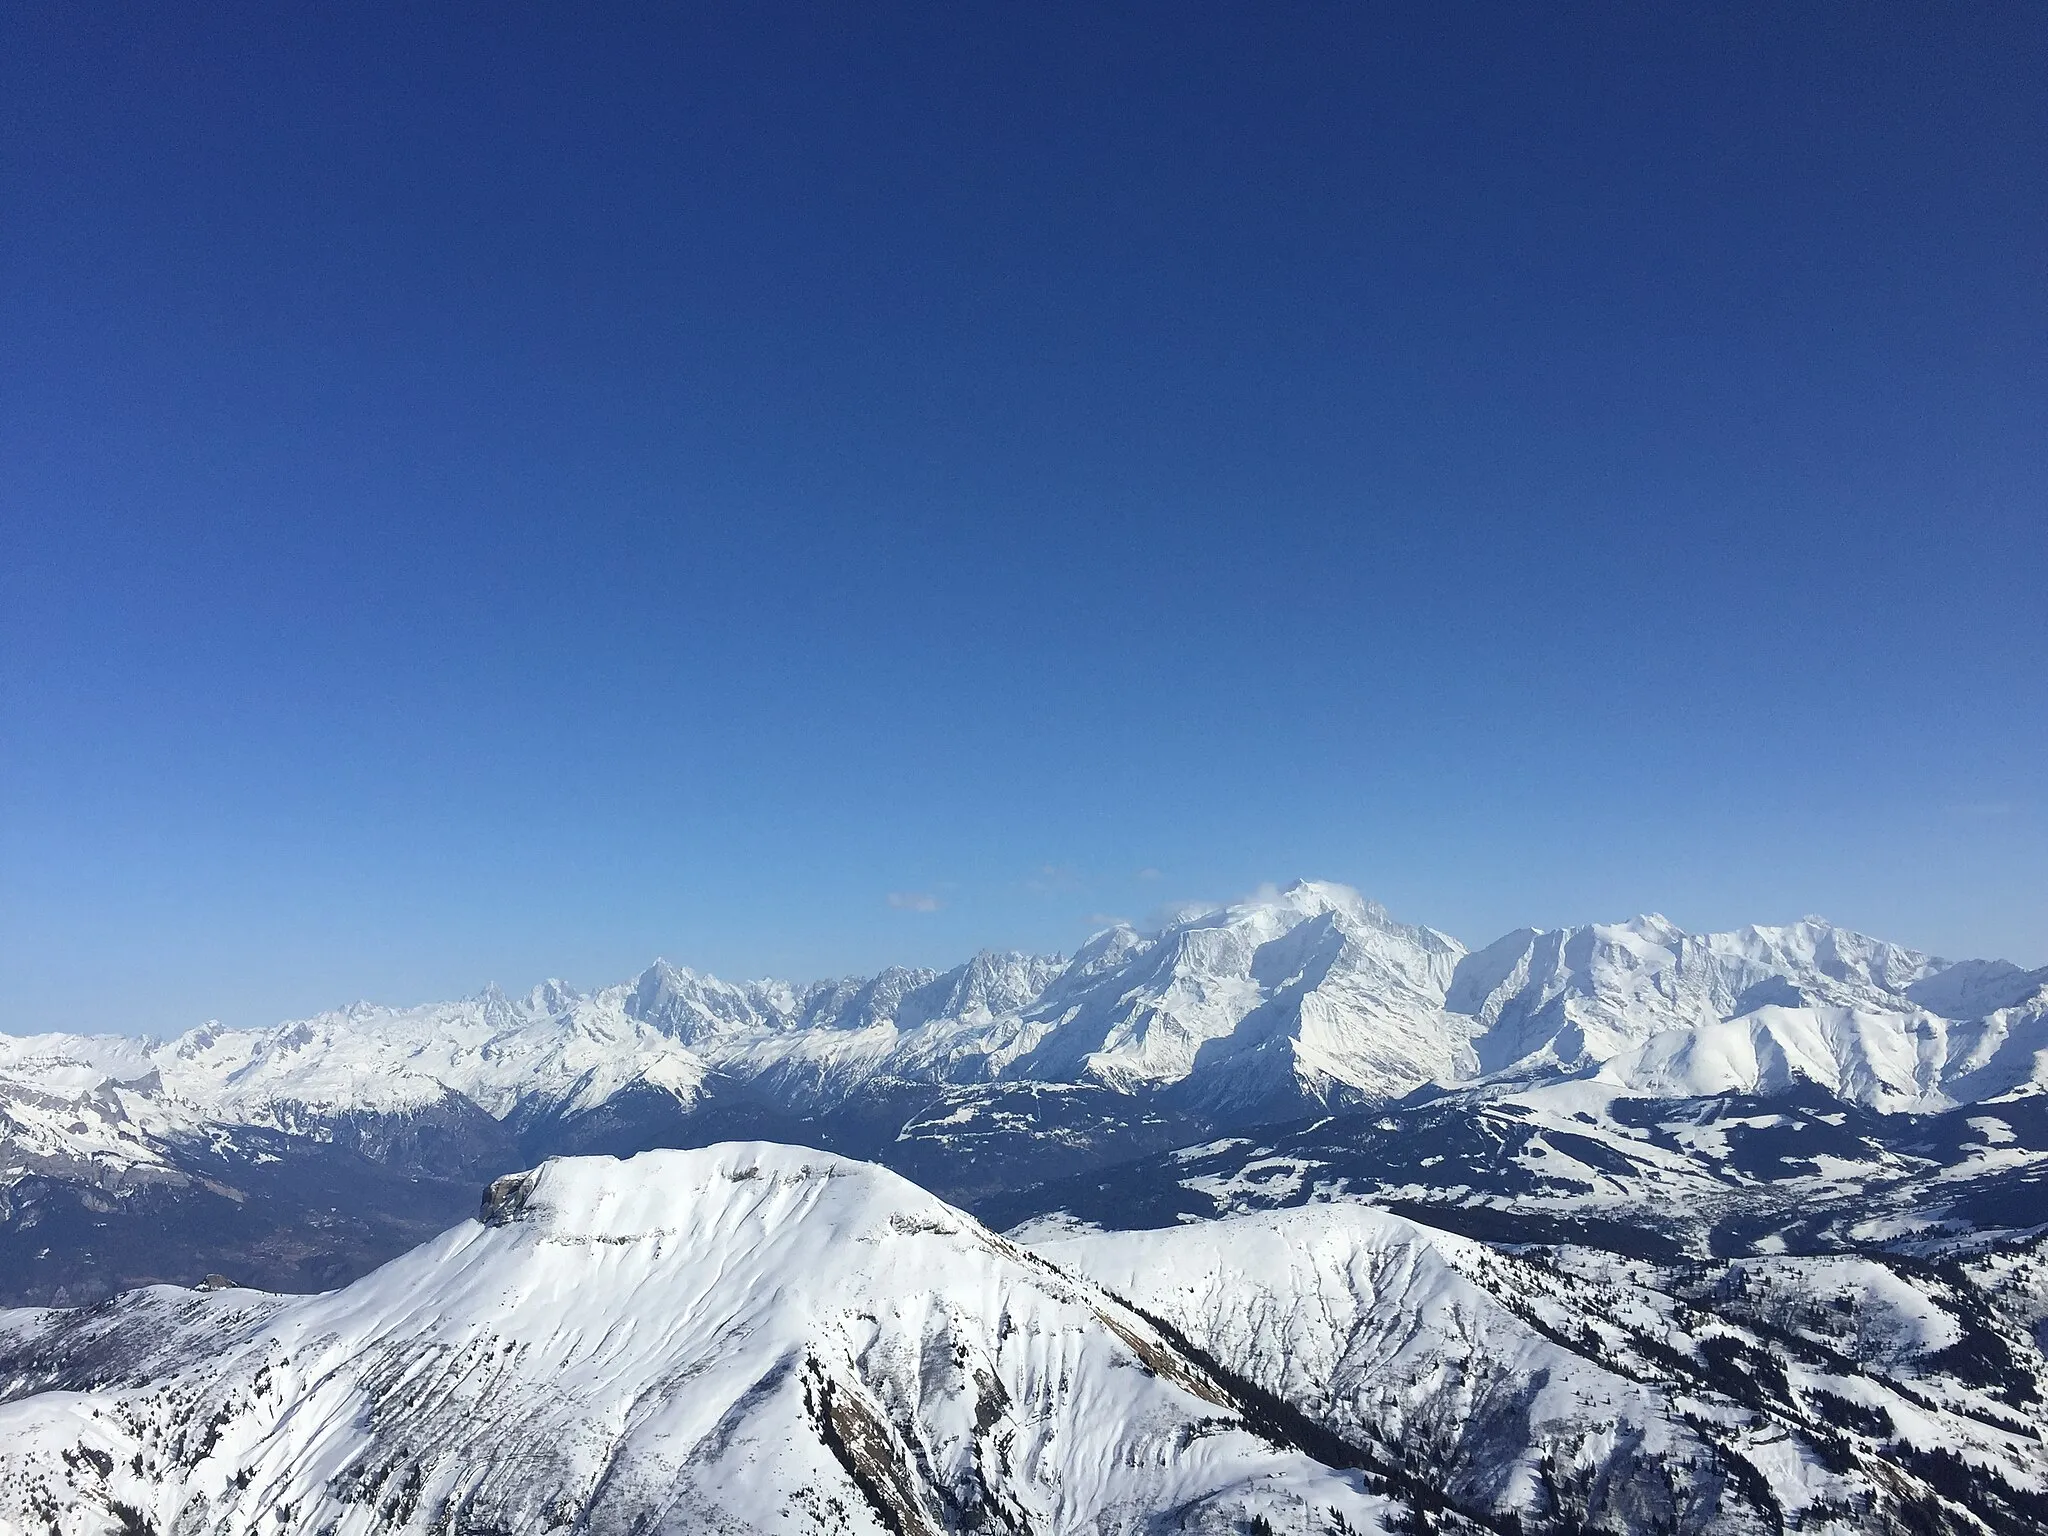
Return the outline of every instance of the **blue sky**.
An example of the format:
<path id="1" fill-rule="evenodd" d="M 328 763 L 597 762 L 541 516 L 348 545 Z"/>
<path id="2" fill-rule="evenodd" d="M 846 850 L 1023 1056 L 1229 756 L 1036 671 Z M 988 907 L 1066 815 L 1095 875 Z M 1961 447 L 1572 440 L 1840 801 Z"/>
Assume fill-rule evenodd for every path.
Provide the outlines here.
<path id="1" fill-rule="evenodd" d="M 722 973 L 811 975 L 958 959 L 980 945 L 1069 948 L 1100 921 L 1303 875 L 1343 880 L 1465 939 L 1656 909 L 1693 928 L 1824 914 L 1921 947 L 2048 962 L 2048 283 L 2048 13 L 2035 6 L 762 6 L 716 8 L 10 7 L 0 23 L 0 401 L 0 1028 L 176 1029 L 210 1016 L 253 1024 L 362 996 L 408 1001 L 558 975 L 596 985 L 661 954 Z"/>

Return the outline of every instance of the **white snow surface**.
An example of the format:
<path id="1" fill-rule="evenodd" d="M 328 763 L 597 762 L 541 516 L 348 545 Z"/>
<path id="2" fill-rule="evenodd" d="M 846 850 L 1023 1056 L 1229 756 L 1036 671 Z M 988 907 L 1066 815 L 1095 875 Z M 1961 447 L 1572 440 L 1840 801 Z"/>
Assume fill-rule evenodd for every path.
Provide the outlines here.
<path id="1" fill-rule="evenodd" d="M 1374 1532 L 1386 1507 L 1357 1481 L 1248 1433 L 1218 1387 L 1139 1316 L 887 1171 L 800 1148 L 732 1142 L 705 1150 L 555 1161 L 493 1184 L 483 1220 L 466 1223 L 337 1293 L 288 1300 L 247 1292 L 140 1291 L 93 1313 L 0 1313 L 0 1332 L 16 1357 L 39 1342 L 111 1386 L 34 1393 L 0 1408 L 0 1527 L 86 1536 L 121 1530 L 124 1504 L 160 1529 L 365 1533 L 457 1529 L 771 1533 L 935 1533 L 978 1518 L 1047 1535 L 1149 1530 L 1167 1514 L 1186 1532 L 1242 1531 L 1253 1517 L 1310 1511 Z"/>

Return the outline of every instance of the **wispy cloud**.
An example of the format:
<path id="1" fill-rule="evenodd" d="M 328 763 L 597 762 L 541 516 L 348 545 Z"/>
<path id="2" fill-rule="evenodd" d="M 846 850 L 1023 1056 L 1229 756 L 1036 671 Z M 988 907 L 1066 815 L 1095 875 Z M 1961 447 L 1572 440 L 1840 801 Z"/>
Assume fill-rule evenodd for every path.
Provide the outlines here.
<path id="1" fill-rule="evenodd" d="M 1987 819 L 2008 816 L 2017 811 L 2017 806 L 2009 800 L 1952 804 L 1946 808 L 1949 815 L 1970 819 Z"/>
<path id="2" fill-rule="evenodd" d="M 1128 919 L 1117 914 L 1099 913 L 1089 913 L 1083 920 L 1093 928 L 1100 929 L 1128 925 Z"/>
<path id="3" fill-rule="evenodd" d="M 1080 870 L 1073 866 L 1047 863 L 1038 867 L 1023 882 L 1026 889 L 1036 893 L 1046 893 L 1079 890 L 1088 883 Z"/>
<path id="4" fill-rule="evenodd" d="M 887 899 L 888 905 L 893 909 L 922 913 L 936 912 L 942 906 L 938 897 L 928 892 L 898 892 L 889 892 Z"/>
<path id="5" fill-rule="evenodd" d="M 1147 919 L 1147 927 L 1157 930 L 1218 910 L 1219 903 L 1188 900 L 1166 903 L 1156 909 Z"/>
<path id="6" fill-rule="evenodd" d="M 1136 871 L 1134 877 L 1137 881 L 1146 882 L 1154 882 L 1164 878 L 1164 872 L 1156 867 L 1147 866 Z"/>

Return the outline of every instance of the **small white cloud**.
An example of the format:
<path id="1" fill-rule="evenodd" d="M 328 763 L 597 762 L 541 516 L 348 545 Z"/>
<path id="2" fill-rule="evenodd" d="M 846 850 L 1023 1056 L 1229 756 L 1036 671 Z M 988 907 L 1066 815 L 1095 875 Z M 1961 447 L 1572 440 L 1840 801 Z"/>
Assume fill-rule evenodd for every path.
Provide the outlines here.
<path id="1" fill-rule="evenodd" d="M 1182 922 L 1217 911 L 1218 903 L 1197 901 L 1179 901 L 1164 904 L 1152 912 L 1147 918 L 1143 926 L 1147 931 L 1158 932 Z"/>
<path id="2" fill-rule="evenodd" d="M 1023 883 L 1026 889 L 1036 893 L 1045 893 L 1078 890 L 1087 884 L 1086 878 L 1076 866 L 1049 864 L 1040 865 Z"/>
<path id="3" fill-rule="evenodd" d="M 1103 913 L 1090 913 L 1083 920 L 1093 928 L 1098 929 L 1128 926 L 1128 919 L 1118 915 Z"/>
<path id="4" fill-rule="evenodd" d="M 1164 872 L 1156 867 L 1147 866 L 1136 871 L 1134 878 L 1142 882 L 1154 882 L 1164 878 Z"/>
<path id="5" fill-rule="evenodd" d="M 927 892 L 890 892 L 887 897 L 888 906 L 895 909 L 923 913 L 935 912 L 940 909 L 941 903 L 935 895 Z"/>

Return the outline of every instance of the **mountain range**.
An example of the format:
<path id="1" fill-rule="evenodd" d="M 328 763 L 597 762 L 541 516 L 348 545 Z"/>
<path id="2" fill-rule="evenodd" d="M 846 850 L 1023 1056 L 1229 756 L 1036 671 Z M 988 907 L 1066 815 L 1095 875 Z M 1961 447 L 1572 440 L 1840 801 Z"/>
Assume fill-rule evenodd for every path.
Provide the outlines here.
<path id="1" fill-rule="evenodd" d="M 1611 1104 L 1811 1091 L 1901 1123 L 2048 1084 L 2048 974 L 1997 961 L 1948 962 L 1812 920 L 1694 936 L 1659 918 L 1507 936 L 1476 952 L 1333 884 L 1304 882 L 1145 933 L 1115 926 L 1064 958 L 985 952 L 949 972 L 904 969 L 807 985 L 725 982 L 659 960 L 635 979 L 585 994 L 553 980 L 518 998 L 491 989 L 457 1002 L 404 1009 L 362 1004 L 261 1030 L 202 1027 L 169 1041 L 56 1034 L 0 1038 L 0 1298 L 77 1303 L 146 1281 L 189 1281 L 216 1269 L 287 1289 L 333 1285 L 422 1240 L 468 1210 L 478 1181 L 549 1157 L 769 1137 L 883 1162 L 949 1199 L 1014 1203 L 1019 1191 L 1258 1126 L 1435 1096 L 1497 1118 L 1514 1095 L 1548 1086 Z"/>
<path id="2" fill-rule="evenodd" d="M 1695 936 L 1660 918 L 1507 936 L 1476 951 L 1330 884 L 1303 883 L 1146 932 L 1110 928 L 1069 957 L 982 953 L 960 967 L 809 984 L 729 983 L 664 963 L 594 993 L 556 983 L 412 1009 L 362 1005 L 257 1031 L 205 1026 L 170 1041 L 67 1035 L 0 1037 L 0 1303 L 0 1505 L 0 1530 L 71 1536 L 242 1530 L 305 1536 L 550 1532 L 1203 1532 L 2022 1533 L 2048 1528 L 2048 970 L 1930 957 L 1814 920 Z"/>

